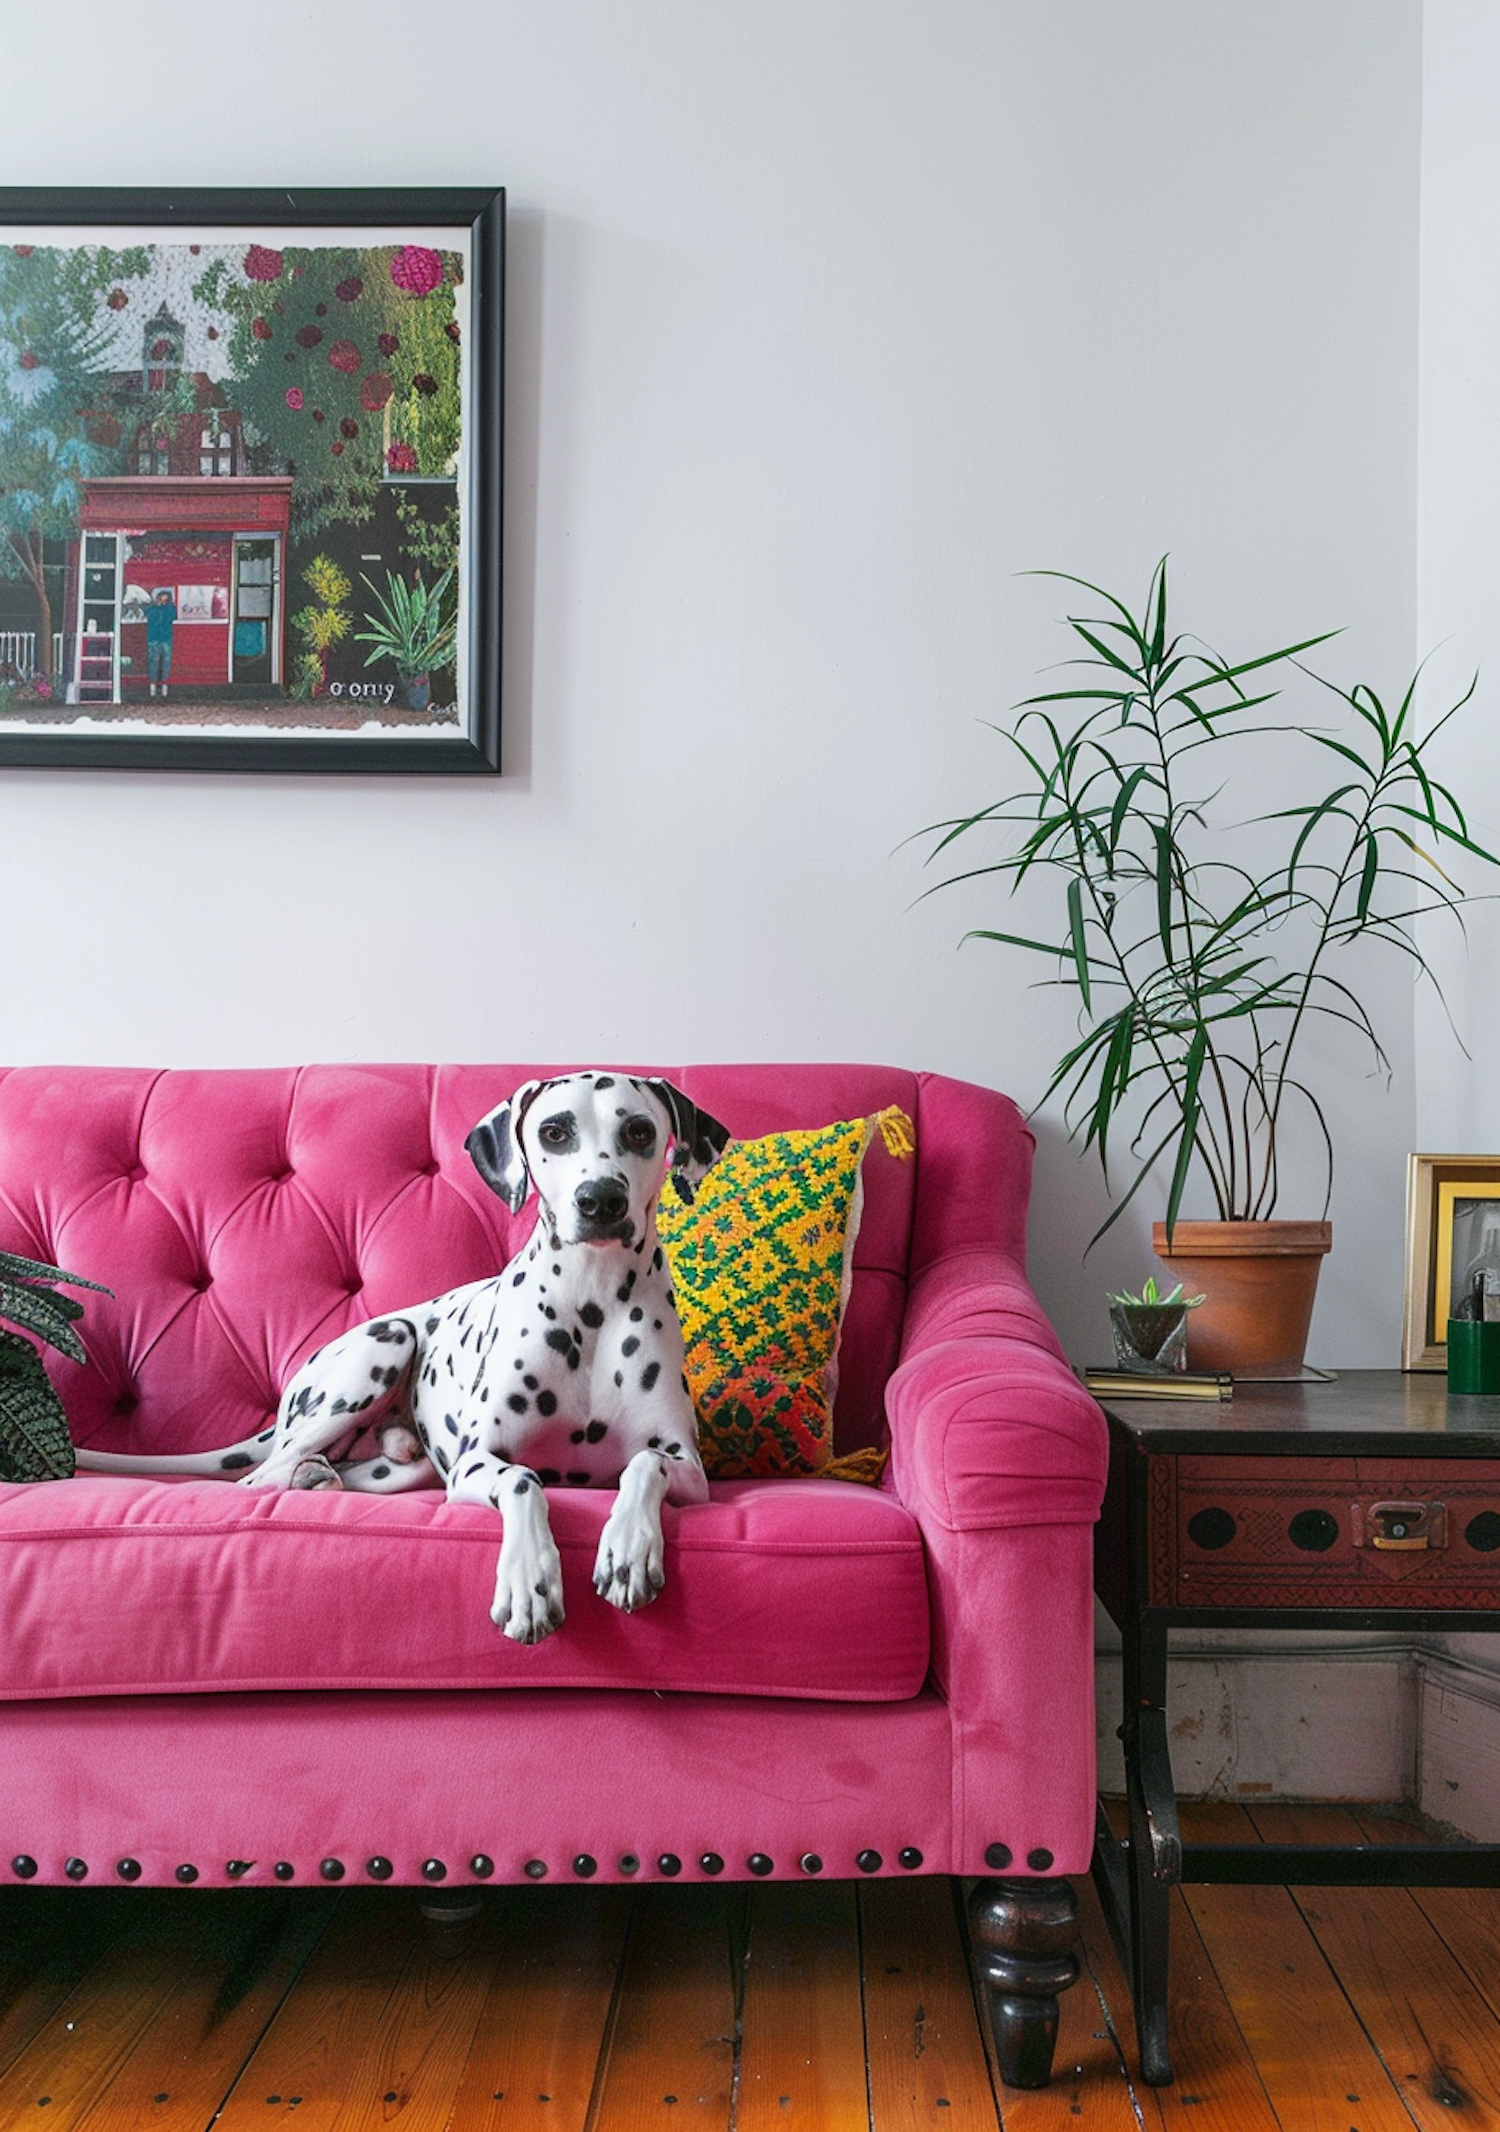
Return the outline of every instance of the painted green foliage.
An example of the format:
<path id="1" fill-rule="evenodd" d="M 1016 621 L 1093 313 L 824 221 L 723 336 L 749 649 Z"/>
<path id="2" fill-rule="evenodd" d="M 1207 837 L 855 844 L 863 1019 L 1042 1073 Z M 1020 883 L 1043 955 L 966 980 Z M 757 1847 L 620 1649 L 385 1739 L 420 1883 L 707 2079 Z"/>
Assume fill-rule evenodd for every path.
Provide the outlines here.
<path id="1" fill-rule="evenodd" d="M 149 259 L 144 246 L 117 253 L 102 247 L 54 248 L 20 245 L 0 247 L 0 575 L 25 578 L 37 603 L 37 650 L 43 676 L 49 675 L 53 616 L 43 566 L 43 542 L 77 530 L 82 480 L 119 470 L 119 423 L 112 417 L 104 382 L 108 367 L 108 291 L 145 273 Z"/>
<path id="2" fill-rule="evenodd" d="M 363 521 L 373 509 L 377 485 L 386 473 L 449 477 L 459 448 L 461 332 L 453 295 L 463 273 L 459 256 L 412 245 L 367 248 L 251 246 L 236 267 L 217 257 L 196 284 L 195 295 L 225 317 L 233 397 L 255 440 L 294 475 L 293 527 L 306 537 L 335 519 Z"/>

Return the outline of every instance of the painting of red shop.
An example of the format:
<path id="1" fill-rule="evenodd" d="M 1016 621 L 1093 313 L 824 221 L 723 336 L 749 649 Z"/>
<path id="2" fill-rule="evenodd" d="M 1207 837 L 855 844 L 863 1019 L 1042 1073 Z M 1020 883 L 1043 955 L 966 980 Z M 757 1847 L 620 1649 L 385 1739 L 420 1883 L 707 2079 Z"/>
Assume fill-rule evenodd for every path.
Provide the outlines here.
<path id="1" fill-rule="evenodd" d="M 152 475 L 84 480 L 79 536 L 70 545 L 64 637 L 68 697 L 73 703 L 124 702 L 148 698 L 147 611 L 164 589 L 171 597 L 170 695 L 206 702 L 282 697 L 285 666 L 284 568 L 292 485 L 291 477 Z"/>

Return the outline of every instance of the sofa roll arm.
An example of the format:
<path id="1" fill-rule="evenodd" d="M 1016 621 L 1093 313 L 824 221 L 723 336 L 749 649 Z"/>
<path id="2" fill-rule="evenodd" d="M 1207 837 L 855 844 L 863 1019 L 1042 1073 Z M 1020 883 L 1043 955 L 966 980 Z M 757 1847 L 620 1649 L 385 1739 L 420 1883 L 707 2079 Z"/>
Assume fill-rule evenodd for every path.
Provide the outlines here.
<path id="1" fill-rule="evenodd" d="M 892 1444 L 891 1473 L 896 1491 L 918 1518 L 956 1531 L 1030 1524 L 1093 1523 L 1103 1495 L 1108 1443 L 1101 1409 L 1070 1369 L 1040 1304 L 1016 1261 L 996 1250 L 973 1249 L 952 1254 L 925 1267 L 909 1299 L 901 1360 L 887 1387 L 886 1404 Z"/>

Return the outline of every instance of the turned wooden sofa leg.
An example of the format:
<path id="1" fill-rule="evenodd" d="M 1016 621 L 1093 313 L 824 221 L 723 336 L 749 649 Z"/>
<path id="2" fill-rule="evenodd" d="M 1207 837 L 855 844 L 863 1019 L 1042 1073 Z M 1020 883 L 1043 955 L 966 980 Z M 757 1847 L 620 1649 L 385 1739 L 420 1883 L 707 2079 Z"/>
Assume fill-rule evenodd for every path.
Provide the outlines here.
<path id="1" fill-rule="evenodd" d="M 429 1949 L 438 1959 L 455 1960 L 467 1955 L 477 1921 L 485 1905 L 481 1897 L 472 1893 L 454 1895 L 423 1895 L 418 1909 L 425 1926 Z"/>
<path id="2" fill-rule="evenodd" d="M 1049 2083 L 1058 2025 L 1058 1995 L 1079 1976 L 1079 1963 L 1074 1949 L 1078 1930 L 1077 1901 L 1070 1881 L 1059 1878 L 983 1880 L 975 1884 L 967 1901 L 971 1959 L 979 1992 L 990 2019 L 1002 2081 L 1016 2088 L 1043 2088 Z"/>

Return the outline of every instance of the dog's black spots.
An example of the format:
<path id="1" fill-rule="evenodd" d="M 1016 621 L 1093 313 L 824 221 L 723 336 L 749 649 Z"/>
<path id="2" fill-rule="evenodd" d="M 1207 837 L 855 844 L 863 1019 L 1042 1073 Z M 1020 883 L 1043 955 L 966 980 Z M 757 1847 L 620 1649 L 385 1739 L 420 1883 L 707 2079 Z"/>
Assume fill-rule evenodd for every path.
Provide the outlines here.
<path id="1" fill-rule="evenodd" d="M 553 1263 L 552 1270 L 554 1276 L 560 1276 L 562 1269 L 560 1263 Z"/>
<path id="2" fill-rule="evenodd" d="M 663 1328 L 663 1321 L 659 1319 L 653 1319 L 653 1326 L 656 1331 L 661 1331 Z"/>
<path id="3" fill-rule="evenodd" d="M 569 1485 L 580 1486 L 586 1486 L 590 1485 L 592 1477 L 588 1471 L 569 1471 L 566 1476 L 566 1480 Z"/>
<path id="4" fill-rule="evenodd" d="M 506 1404 L 511 1411 L 517 1414 L 526 1414 L 529 1410 L 530 1402 L 524 1394 L 512 1394 L 507 1399 Z"/>
<path id="5" fill-rule="evenodd" d="M 675 1300 L 673 1292 L 670 1286 L 666 1289 L 665 1300 L 668 1306 L 674 1306 Z"/>
<path id="6" fill-rule="evenodd" d="M 435 1444 L 430 1447 L 430 1455 L 439 1472 L 446 1477 L 449 1467 L 447 1456 L 441 1446 Z"/>
<path id="7" fill-rule="evenodd" d="M 516 1480 L 513 1486 L 513 1493 L 517 1496 L 529 1493 L 531 1482 L 529 1478 L 523 1477 Z"/>
<path id="8" fill-rule="evenodd" d="M 444 1425 L 447 1431 L 456 1436 L 458 1432 L 458 1425 L 455 1417 L 451 1413 L 444 1416 Z"/>
<path id="9" fill-rule="evenodd" d="M 271 1440 L 275 1433 L 274 1428 L 268 1428 L 257 1435 L 256 1442 L 266 1442 Z"/>
<path id="10" fill-rule="evenodd" d="M 226 1471 L 242 1469 L 250 1466 L 253 1462 L 251 1456 L 243 1451 L 225 1455 L 219 1462 L 222 1470 Z"/>
<path id="11" fill-rule="evenodd" d="M 323 1405 L 327 1396 L 325 1391 L 319 1390 L 311 1396 L 304 1411 L 309 1414 L 316 1413 Z"/>
<path id="12" fill-rule="evenodd" d="M 648 1449 L 656 1450 L 660 1448 L 662 1440 L 659 1435 L 648 1438 Z"/>
<path id="13" fill-rule="evenodd" d="M 592 1329 L 597 1329 L 604 1323 L 604 1314 L 602 1308 L 595 1302 L 587 1302 L 580 1307 L 578 1315 L 583 1324 Z"/>
<path id="14" fill-rule="evenodd" d="M 639 1306 L 635 1306 L 630 1311 L 629 1315 L 631 1323 L 638 1323 L 642 1321 L 644 1316 L 643 1309 Z"/>
<path id="15" fill-rule="evenodd" d="M 577 1429 L 570 1432 L 570 1441 L 576 1445 L 585 1441 L 585 1431 L 582 1429 Z"/>
<path id="16" fill-rule="evenodd" d="M 681 1444 L 677 1440 L 669 1443 L 664 1447 L 667 1455 L 673 1457 L 680 1457 L 682 1450 Z"/>
<path id="17" fill-rule="evenodd" d="M 347 1411 L 347 1402 L 342 1399 L 336 1399 L 333 1403 L 330 1409 L 330 1413 L 337 1414 Z"/>
<path id="18" fill-rule="evenodd" d="M 544 1389 L 538 1393 L 536 1403 L 538 1412 L 545 1417 L 549 1417 L 556 1412 L 558 1402 L 556 1395 L 549 1389 Z"/>
<path id="19" fill-rule="evenodd" d="M 394 1374 L 389 1379 L 383 1367 L 375 1367 L 370 1372 L 370 1379 L 379 1384 L 383 1384 L 394 1381 Z"/>
<path id="20" fill-rule="evenodd" d="M 362 1412 L 369 1408 L 374 1402 L 374 1394 L 369 1394 L 359 1400 L 351 1403 L 349 1412 Z"/>
<path id="21" fill-rule="evenodd" d="M 564 1329 L 555 1327 L 546 1333 L 545 1340 L 547 1347 L 560 1354 L 568 1354 L 574 1345 L 571 1334 Z"/>
<path id="22" fill-rule="evenodd" d="M 481 1403 L 488 1403 L 490 1396 L 490 1390 L 488 1386 L 482 1388 L 480 1395 Z"/>
<path id="23" fill-rule="evenodd" d="M 616 1085 L 615 1077 L 607 1075 L 600 1075 L 595 1078 L 594 1084 L 597 1090 L 602 1091 L 612 1088 Z"/>
<path id="24" fill-rule="evenodd" d="M 623 1372 L 617 1370 L 614 1374 L 614 1384 L 617 1389 L 623 1387 Z"/>
<path id="25" fill-rule="evenodd" d="M 425 1332 L 429 1335 L 436 1330 L 440 1322 L 440 1317 L 434 1313 L 425 1320 Z"/>
<path id="26" fill-rule="evenodd" d="M 446 1359 L 448 1373 L 451 1375 L 456 1375 L 455 1365 L 451 1353 Z"/>
<path id="27" fill-rule="evenodd" d="M 630 1335 L 622 1342 L 621 1353 L 628 1358 L 633 1356 L 640 1347 L 640 1339 L 634 1335 Z"/>
<path id="28" fill-rule="evenodd" d="M 526 1277 L 524 1269 L 514 1275 L 512 1281 L 512 1287 L 519 1287 L 524 1284 Z"/>
<path id="29" fill-rule="evenodd" d="M 548 1467 L 538 1469 L 538 1478 L 543 1485 L 559 1485 L 561 1481 L 561 1475 L 559 1471 Z"/>
<path id="30" fill-rule="evenodd" d="M 569 1349 L 566 1359 L 568 1368 L 572 1371 L 576 1371 L 579 1367 L 581 1358 L 579 1349 L 575 1346 Z"/>
<path id="31" fill-rule="evenodd" d="M 389 1476 L 391 1469 L 387 1464 L 381 1463 L 371 1468 L 371 1479 L 381 1480 Z"/>
<path id="32" fill-rule="evenodd" d="M 596 1419 L 589 1422 L 585 1435 L 589 1443 L 598 1443 L 607 1433 L 607 1425 L 603 1422 Z"/>
<path id="33" fill-rule="evenodd" d="M 526 1373 L 523 1377 L 523 1384 L 528 1391 L 535 1392 L 538 1388 L 538 1380 L 532 1373 Z"/>
<path id="34" fill-rule="evenodd" d="M 640 1384 L 642 1391 L 649 1392 L 654 1388 L 660 1373 L 660 1363 L 653 1360 L 643 1370 L 641 1375 Z"/>
<path id="35" fill-rule="evenodd" d="M 537 1596 L 545 1598 L 549 1595 L 549 1586 L 546 1580 L 539 1580 L 534 1587 L 534 1591 Z"/>
<path id="36" fill-rule="evenodd" d="M 554 1308 L 548 1305 L 543 1305 L 542 1310 L 542 1315 L 550 1321 L 555 1321 L 557 1313 Z M 552 1337 L 549 1335 L 549 1343 Z"/>
<path id="37" fill-rule="evenodd" d="M 659 1246 L 653 1254 L 652 1263 L 652 1271 L 661 1271 L 664 1263 L 664 1254 Z"/>

